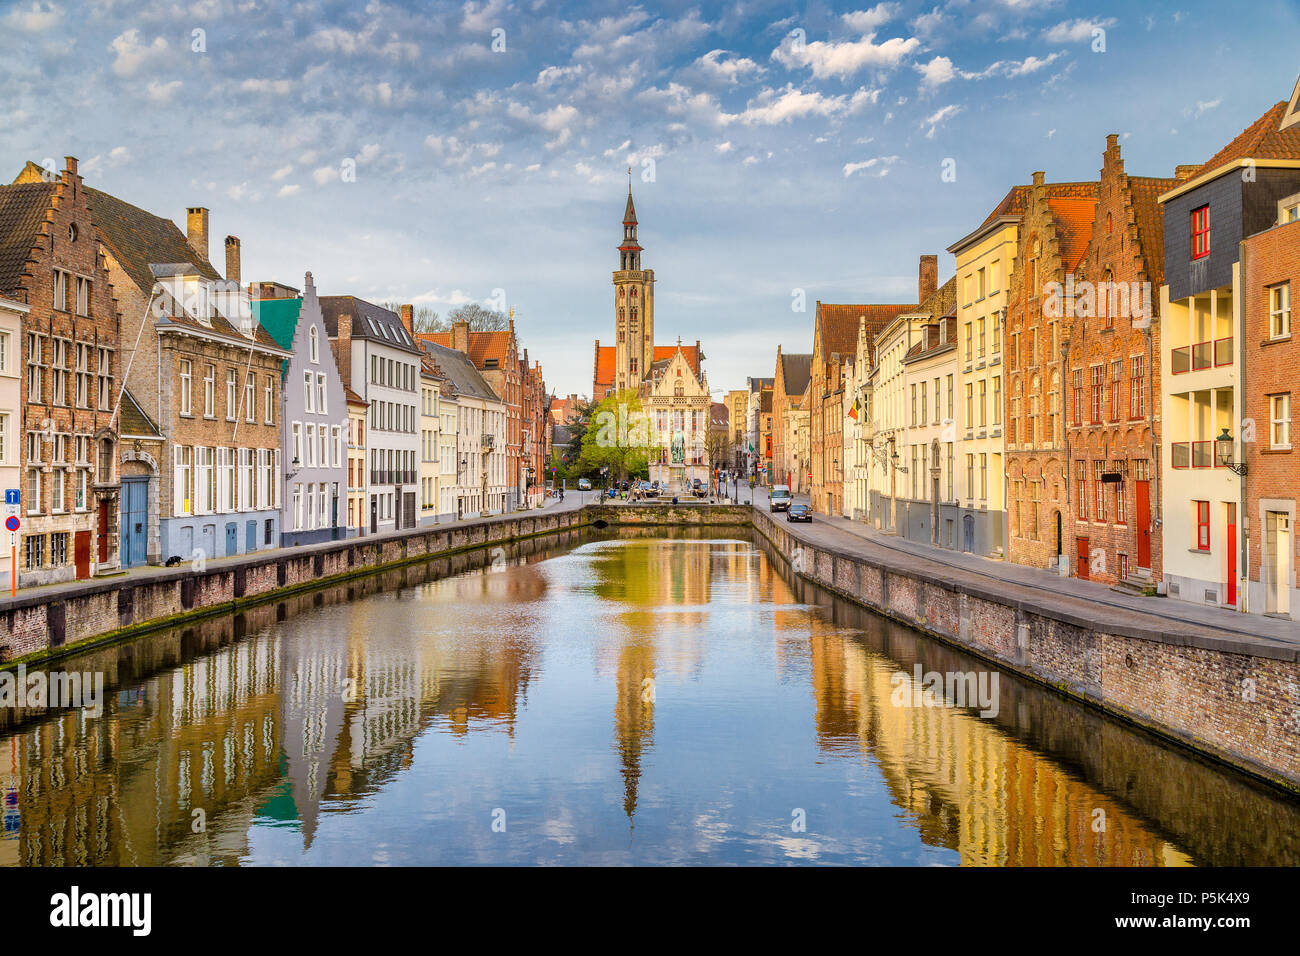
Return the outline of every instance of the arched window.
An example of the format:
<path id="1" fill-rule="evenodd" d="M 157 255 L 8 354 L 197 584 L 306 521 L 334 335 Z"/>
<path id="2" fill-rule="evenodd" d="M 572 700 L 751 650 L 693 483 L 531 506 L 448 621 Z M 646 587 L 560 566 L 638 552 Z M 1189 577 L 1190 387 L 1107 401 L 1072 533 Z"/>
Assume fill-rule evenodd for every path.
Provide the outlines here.
<path id="1" fill-rule="evenodd" d="M 317 327 L 313 325 L 310 329 L 309 333 L 310 359 L 312 363 L 319 363 L 319 350 L 318 331 Z"/>
<path id="2" fill-rule="evenodd" d="M 112 483 L 113 441 L 107 437 L 100 441 L 100 449 L 98 467 L 99 476 L 98 481 L 103 484 Z"/>
<path id="3" fill-rule="evenodd" d="M 1106 227 L 1107 234 L 1112 233 L 1113 229 L 1113 214 L 1108 212 L 1107 216 Z"/>

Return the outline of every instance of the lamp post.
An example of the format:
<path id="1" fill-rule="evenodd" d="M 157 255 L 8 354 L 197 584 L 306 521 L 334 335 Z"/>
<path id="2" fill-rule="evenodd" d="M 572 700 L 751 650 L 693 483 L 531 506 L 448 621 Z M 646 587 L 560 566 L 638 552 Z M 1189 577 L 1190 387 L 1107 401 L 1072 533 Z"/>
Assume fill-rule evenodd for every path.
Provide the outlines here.
<path id="1" fill-rule="evenodd" d="M 1215 462 L 1218 466 L 1227 468 L 1239 476 L 1245 476 L 1249 470 L 1246 462 L 1233 462 L 1234 446 L 1234 440 L 1228 428 L 1225 425 L 1215 442 Z"/>

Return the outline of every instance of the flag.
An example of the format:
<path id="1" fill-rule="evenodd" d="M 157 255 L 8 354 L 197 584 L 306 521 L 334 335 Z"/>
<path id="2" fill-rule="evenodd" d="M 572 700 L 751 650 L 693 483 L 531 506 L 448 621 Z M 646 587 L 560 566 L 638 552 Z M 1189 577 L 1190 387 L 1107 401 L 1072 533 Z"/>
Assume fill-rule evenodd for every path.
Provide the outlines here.
<path id="1" fill-rule="evenodd" d="M 854 402 L 848 413 L 849 417 L 856 421 L 858 417 L 858 412 L 859 404 L 857 399 L 855 398 Z"/>

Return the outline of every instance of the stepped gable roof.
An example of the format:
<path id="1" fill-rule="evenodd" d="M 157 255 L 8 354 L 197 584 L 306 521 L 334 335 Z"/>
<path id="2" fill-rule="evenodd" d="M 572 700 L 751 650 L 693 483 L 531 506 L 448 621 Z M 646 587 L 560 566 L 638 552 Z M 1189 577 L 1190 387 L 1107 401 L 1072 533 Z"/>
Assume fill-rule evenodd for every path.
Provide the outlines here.
<path id="1" fill-rule="evenodd" d="M 783 353 L 781 358 L 782 375 L 787 396 L 800 396 L 806 391 L 811 379 L 812 357 L 811 353 Z"/>
<path id="2" fill-rule="evenodd" d="M 52 204 L 56 188 L 54 183 L 37 182 L 16 184 L 0 187 L 0 293 L 11 295 L 20 289 L 27 261 L 38 242 L 46 216 Z"/>

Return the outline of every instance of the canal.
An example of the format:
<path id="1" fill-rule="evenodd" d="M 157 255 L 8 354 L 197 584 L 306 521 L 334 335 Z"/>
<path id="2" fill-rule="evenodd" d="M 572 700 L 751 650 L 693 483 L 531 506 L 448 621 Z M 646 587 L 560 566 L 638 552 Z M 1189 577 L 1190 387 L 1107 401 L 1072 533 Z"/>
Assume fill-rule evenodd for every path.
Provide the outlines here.
<path id="1" fill-rule="evenodd" d="M 1161 866 L 1300 863 L 1300 803 L 795 579 L 765 540 L 737 535 L 573 533 L 411 566 L 67 659 L 54 667 L 105 675 L 101 715 L 80 710 L 0 712 L 0 786 L 4 794 L 0 865 L 816 864 Z M 961 686 L 984 689 L 984 699 L 956 700 Z M 936 694 L 929 675 L 950 680 Z"/>

